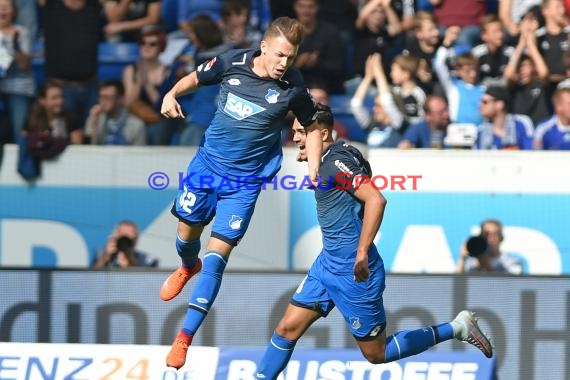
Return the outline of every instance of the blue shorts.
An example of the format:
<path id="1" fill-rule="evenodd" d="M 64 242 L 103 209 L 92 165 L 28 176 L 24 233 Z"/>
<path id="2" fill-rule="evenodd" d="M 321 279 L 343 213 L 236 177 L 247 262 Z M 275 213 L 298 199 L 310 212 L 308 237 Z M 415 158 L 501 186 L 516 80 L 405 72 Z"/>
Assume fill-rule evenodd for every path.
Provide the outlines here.
<path id="1" fill-rule="evenodd" d="M 355 282 L 353 274 L 341 275 L 329 272 L 323 265 L 321 257 L 326 253 L 322 252 L 311 267 L 307 275 L 297 289 L 291 300 L 292 304 L 297 306 L 315 310 L 325 317 L 336 306 L 344 318 L 353 336 L 358 340 L 368 340 L 375 339 L 386 328 L 386 317 L 383 302 L 383 292 L 385 288 L 385 274 L 383 261 L 379 258 L 371 269 L 367 282 Z"/>
<path id="2" fill-rule="evenodd" d="M 229 179 L 214 173 L 205 167 L 201 159 L 195 156 L 189 165 L 183 185 L 175 199 L 171 212 L 182 221 L 188 224 L 208 225 L 216 216 L 212 229 L 211 235 L 231 245 L 236 246 L 245 234 L 253 214 L 256 202 L 262 186 L 252 185 Z"/>

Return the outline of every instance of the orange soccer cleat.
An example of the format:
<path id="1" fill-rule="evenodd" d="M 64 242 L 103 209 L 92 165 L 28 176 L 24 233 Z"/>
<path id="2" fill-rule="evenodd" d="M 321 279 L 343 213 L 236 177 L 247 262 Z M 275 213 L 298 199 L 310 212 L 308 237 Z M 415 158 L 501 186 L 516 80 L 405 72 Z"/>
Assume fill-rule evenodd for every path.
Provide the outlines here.
<path id="1" fill-rule="evenodd" d="M 202 262 L 200 258 L 192 268 L 188 269 L 181 266 L 166 279 L 162 286 L 160 290 L 160 298 L 165 301 L 168 301 L 176 297 L 182 290 L 186 284 L 196 273 L 200 272 L 202 266 Z"/>
<path id="2" fill-rule="evenodd" d="M 171 349 L 166 358 L 166 366 L 175 368 L 179 369 L 185 364 L 187 352 L 190 345 L 192 341 L 193 336 L 189 336 L 185 335 L 182 331 L 180 331 L 174 341 L 172 345 Z"/>

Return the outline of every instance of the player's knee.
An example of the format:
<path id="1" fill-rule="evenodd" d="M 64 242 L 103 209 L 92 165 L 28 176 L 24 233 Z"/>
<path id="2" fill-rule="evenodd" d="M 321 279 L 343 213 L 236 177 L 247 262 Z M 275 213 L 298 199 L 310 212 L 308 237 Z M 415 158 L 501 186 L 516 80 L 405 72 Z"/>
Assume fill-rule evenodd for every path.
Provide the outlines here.
<path id="1" fill-rule="evenodd" d="M 275 333 L 282 337 L 292 340 L 297 340 L 300 334 L 299 331 L 299 327 L 292 323 L 286 318 L 282 318 L 275 329 Z"/>
<path id="2" fill-rule="evenodd" d="M 367 352 L 363 352 L 363 354 L 367 361 L 373 364 L 383 364 L 385 361 L 385 354 L 382 352 L 375 350 L 376 351 Z"/>
<path id="3" fill-rule="evenodd" d="M 286 337 L 291 334 L 294 330 L 293 326 L 288 323 L 285 319 L 282 319 L 278 324 L 275 329 L 275 332 L 279 335 L 283 337 Z"/>

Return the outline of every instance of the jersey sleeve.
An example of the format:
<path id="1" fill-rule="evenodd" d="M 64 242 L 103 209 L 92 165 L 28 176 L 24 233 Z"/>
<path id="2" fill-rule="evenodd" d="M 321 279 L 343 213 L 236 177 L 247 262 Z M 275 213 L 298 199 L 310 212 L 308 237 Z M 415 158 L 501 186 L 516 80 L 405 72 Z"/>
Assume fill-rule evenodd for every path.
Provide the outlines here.
<path id="1" fill-rule="evenodd" d="M 528 150 L 532 149 L 533 143 L 533 134 L 534 128 L 531 120 L 528 116 L 522 115 L 517 115 L 517 120 L 518 118 L 519 123 L 517 123 L 517 139 L 519 143 L 519 148 L 524 150 Z"/>
<path id="2" fill-rule="evenodd" d="M 305 127 L 309 125 L 315 120 L 315 116 L 317 109 L 316 105 L 312 99 L 309 93 L 307 88 L 303 86 L 298 88 L 295 94 L 292 98 L 290 103 L 290 107 L 292 111 L 301 124 Z"/>
<path id="3" fill-rule="evenodd" d="M 369 163 L 359 154 L 354 154 L 348 149 L 344 149 L 332 153 L 331 157 L 320 167 L 321 178 L 331 179 L 333 186 L 340 190 L 344 190 L 353 194 L 363 182 L 371 179 L 371 172 Z"/>
<path id="4" fill-rule="evenodd" d="M 207 62 L 201 64 L 197 67 L 196 71 L 200 84 L 207 85 L 217 84 L 221 82 L 223 75 L 226 70 L 227 64 L 227 56 L 223 54 L 213 58 Z"/>

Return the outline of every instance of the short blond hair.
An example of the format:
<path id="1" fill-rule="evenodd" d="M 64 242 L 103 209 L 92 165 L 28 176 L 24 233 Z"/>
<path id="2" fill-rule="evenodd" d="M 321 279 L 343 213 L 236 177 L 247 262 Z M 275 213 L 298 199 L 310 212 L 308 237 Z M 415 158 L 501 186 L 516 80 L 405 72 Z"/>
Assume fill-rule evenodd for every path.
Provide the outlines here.
<path id="1" fill-rule="evenodd" d="M 486 31 L 488 25 L 495 23 L 499 23 L 502 27 L 504 25 L 498 16 L 493 14 L 489 14 L 482 17 L 482 18 L 480 22 L 480 27 L 483 32 Z"/>
<path id="2" fill-rule="evenodd" d="M 287 17 L 279 17 L 272 22 L 267 29 L 264 35 L 263 39 L 265 40 L 270 38 L 274 38 L 282 36 L 288 40 L 292 45 L 299 46 L 303 40 L 304 36 L 304 27 L 297 20 Z"/>
<path id="3" fill-rule="evenodd" d="M 437 26 L 438 24 L 438 19 L 436 15 L 435 14 L 424 11 L 420 11 L 415 14 L 413 21 L 414 30 L 418 30 L 422 28 L 424 22 L 427 21 L 431 22 L 435 25 Z"/>
<path id="4" fill-rule="evenodd" d="M 419 63 L 419 59 L 412 55 L 408 55 L 400 54 L 394 58 L 393 63 L 394 64 L 400 67 L 400 69 L 410 74 L 411 78 L 415 75 L 418 69 Z"/>
<path id="5" fill-rule="evenodd" d="M 477 67 L 479 66 L 479 62 L 477 58 L 471 53 L 466 53 L 457 57 L 456 66 L 458 68 L 460 68 L 464 66 L 473 66 Z"/>

